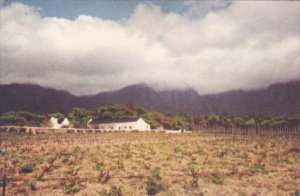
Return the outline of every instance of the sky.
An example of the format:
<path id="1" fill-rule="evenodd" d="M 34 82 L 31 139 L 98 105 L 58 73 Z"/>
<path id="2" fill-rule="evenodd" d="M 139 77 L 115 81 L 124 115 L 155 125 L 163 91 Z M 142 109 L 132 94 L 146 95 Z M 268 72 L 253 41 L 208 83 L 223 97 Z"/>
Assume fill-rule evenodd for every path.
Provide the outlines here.
<path id="1" fill-rule="evenodd" d="M 0 0 L 0 84 L 19 83 L 32 83 L 67 90 L 77 95 L 88 94 L 93 94 L 103 91 L 112 91 L 128 85 L 139 83 L 145 83 L 158 90 L 194 88 L 201 94 L 215 93 L 238 89 L 251 89 L 264 88 L 271 84 L 300 79 L 300 1 L 172 1 L 158 0 L 152 1 L 122 0 L 6 0 Z"/>

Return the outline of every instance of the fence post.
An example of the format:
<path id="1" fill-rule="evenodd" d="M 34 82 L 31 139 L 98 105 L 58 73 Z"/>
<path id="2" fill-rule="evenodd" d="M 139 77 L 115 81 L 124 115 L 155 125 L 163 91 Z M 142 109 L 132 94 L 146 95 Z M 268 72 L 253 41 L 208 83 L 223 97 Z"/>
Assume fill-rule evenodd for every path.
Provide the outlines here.
<path id="1" fill-rule="evenodd" d="M 5 196 L 6 182 L 7 184 L 6 179 L 6 175 L 4 174 L 2 181 L 2 196 Z"/>

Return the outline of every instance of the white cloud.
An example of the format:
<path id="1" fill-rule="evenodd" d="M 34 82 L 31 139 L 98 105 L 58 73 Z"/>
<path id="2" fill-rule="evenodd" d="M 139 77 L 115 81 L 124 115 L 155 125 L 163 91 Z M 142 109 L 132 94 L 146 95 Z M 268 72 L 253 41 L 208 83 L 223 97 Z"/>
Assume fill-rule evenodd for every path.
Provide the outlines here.
<path id="1" fill-rule="evenodd" d="M 192 87 L 201 93 L 211 93 L 240 88 L 256 88 L 268 85 L 272 83 L 298 79 L 300 75 L 300 1 L 271 1 L 263 2 L 237 1 L 229 4 L 224 3 L 209 5 L 211 9 L 206 8 L 199 2 L 187 3 L 192 7 L 189 11 L 181 15 L 176 13 L 165 13 L 158 7 L 151 4 L 139 4 L 127 21 L 118 22 L 82 15 L 74 20 L 50 17 L 42 17 L 37 9 L 18 3 L 13 3 L 8 6 L 0 8 L 1 18 L 0 40 L 1 62 L 1 83 L 20 82 L 31 82 L 53 87 L 67 89 L 77 94 L 96 93 L 100 91 L 117 89 L 126 85 L 141 82 L 145 82 L 160 88 L 177 88 Z M 207 14 L 195 14 L 202 10 Z"/>

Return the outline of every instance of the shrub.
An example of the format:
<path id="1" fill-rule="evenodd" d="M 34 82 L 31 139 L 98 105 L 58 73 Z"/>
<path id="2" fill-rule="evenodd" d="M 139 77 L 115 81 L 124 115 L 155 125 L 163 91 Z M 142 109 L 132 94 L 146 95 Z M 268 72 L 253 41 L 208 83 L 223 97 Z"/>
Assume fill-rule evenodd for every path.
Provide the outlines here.
<path id="1" fill-rule="evenodd" d="M 250 168 L 250 172 L 253 173 L 267 173 L 267 170 L 263 167 L 252 167 L 254 168 Z"/>
<path id="2" fill-rule="evenodd" d="M 107 190 L 108 189 L 105 189 L 101 191 L 101 195 L 106 196 L 121 196 L 123 195 L 122 190 L 120 187 L 113 186 L 111 187 Z"/>
<path id="3" fill-rule="evenodd" d="M 152 177 L 156 180 L 161 180 L 160 171 L 159 169 L 154 169 L 152 172 Z"/>
<path id="4" fill-rule="evenodd" d="M 182 151 L 182 146 L 181 145 L 177 143 L 178 144 L 175 144 L 174 148 L 174 152 L 177 153 Z"/>
<path id="5" fill-rule="evenodd" d="M 118 169 L 122 169 L 123 171 L 124 167 L 124 163 L 123 160 L 118 160 L 117 163 L 117 167 Z"/>
<path id="6" fill-rule="evenodd" d="M 160 181 L 161 180 L 160 171 L 160 170 L 156 168 L 157 169 L 152 170 L 152 176 L 150 177 L 148 177 L 147 186 L 147 191 L 148 195 L 155 195 L 160 192 L 164 190 L 164 189 Z"/>
<path id="7" fill-rule="evenodd" d="M 115 186 L 114 185 L 111 189 L 110 195 L 113 196 L 122 196 L 122 194 L 123 196 L 122 191 L 120 187 L 119 188 Z"/>
<path id="8" fill-rule="evenodd" d="M 155 195 L 163 190 L 163 188 L 161 184 L 156 180 L 152 177 L 148 177 L 147 186 L 147 194 L 150 195 Z"/>
<path id="9" fill-rule="evenodd" d="M 36 181 L 30 181 L 29 184 L 30 188 L 32 191 L 37 190 L 36 183 Z"/>
<path id="10" fill-rule="evenodd" d="M 76 154 L 80 153 L 81 150 L 79 146 L 76 146 L 73 151 L 74 154 Z"/>
<path id="11" fill-rule="evenodd" d="M 189 176 L 190 174 L 192 178 L 191 185 L 193 187 L 198 187 L 198 178 L 199 178 L 198 174 L 199 176 L 198 171 L 198 165 L 197 165 L 193 163 L 194 164 L 190 164 L 188 168 L 189 172 Z"/>
<path id="12" fill-rule="evenodd" d="M 8 179 L 7 178 L 5 183 L 1 178 L 0 181 L 0 188 L 3 187 L 4 187 L 4 183 L 6 187 L 7 186 L 10 184 L 10 180 Z M 2 189 L 0 189 L 0 190 L 1 190 Z"/>
<path id="13" fill-rule="evenodd" d="M 24 173 L 31 173 L 32 172 L 34 167 L 32 163 L 27 163 L 21 166 L 21 172 Z"/>
<path id="14" fill-rule="evenodd" d="M 66 195 L 67 194 L 79 192 L 81 189 L 81 188 L 79 184 L 75 182 L 66 182 L 65 187 L 64 185 L 65 191 Z"/>
<path id="15" fill-rule="evenodd" d="M 3 156 L 7 156 L 11 154 L 12 153 L 8 150 L 2 150 L 4 151 L 0 151 L 0 155 Z"/>
<path id="16" fill-rule="evenodd" d="M 224 184 L 224 177 L 222 176 L 218 173 L 212 173 L 210 179 L 211 177 L 212 182 L 216 184 L 220 185 Z"/>

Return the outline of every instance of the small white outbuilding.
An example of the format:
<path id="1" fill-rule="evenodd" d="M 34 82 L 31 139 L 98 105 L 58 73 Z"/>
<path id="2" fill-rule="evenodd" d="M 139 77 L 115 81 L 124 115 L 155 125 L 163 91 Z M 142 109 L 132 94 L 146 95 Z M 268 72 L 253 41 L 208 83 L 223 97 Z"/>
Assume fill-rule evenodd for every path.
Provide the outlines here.
<path id="1" fill-rule="evenodd" d="M 69 120 L 67 118 L 63 118 L 65 119 L 60 123 L 58 123 L 58 119 L 54 117 L 51 117 L 49 121 L 49 124 L 51 128 L 57 128 L 68 127 L 70 124 Z"/>
<path id="2" fill-rule="evenodd" d="M 141 118 L 137 118 L 133 119 L 132 118 L 130 119 L 121 119 L 101 120 L 93 120 L 88 123 L 88 127 L 90 128 L 97 129 L 104 131 L 150 131 L 150 125 L 147 123 Z"/>

